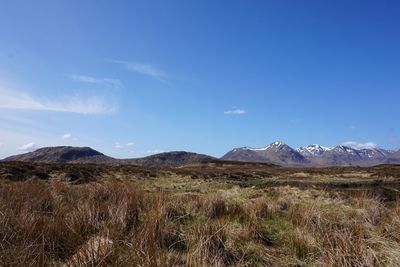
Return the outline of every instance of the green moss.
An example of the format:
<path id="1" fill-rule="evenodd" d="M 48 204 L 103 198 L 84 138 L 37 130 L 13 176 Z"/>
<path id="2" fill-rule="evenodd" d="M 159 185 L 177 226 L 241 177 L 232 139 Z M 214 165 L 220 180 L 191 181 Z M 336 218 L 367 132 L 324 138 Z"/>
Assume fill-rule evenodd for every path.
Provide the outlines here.
<path id="1" fill-rule="evenodd" d="M 260 225 L 262 230 L 264 235 L 269 239 L 272 244 L 282 244 L 288 241 L 287 238 L 289 236 L 288 233 L 293 231 L 294 227 L 293 225 L 287 218 L 283 217 L 274 217 L 274 218 L 262 220 Z"/>

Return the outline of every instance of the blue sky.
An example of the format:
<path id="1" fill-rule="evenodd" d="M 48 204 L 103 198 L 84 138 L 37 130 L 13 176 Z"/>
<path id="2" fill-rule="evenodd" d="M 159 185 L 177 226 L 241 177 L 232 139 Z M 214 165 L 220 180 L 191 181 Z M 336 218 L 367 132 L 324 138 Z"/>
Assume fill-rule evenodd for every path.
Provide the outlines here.
<path id="1" fill-rule="evenodd" d="M 90 146 L 112 156 L 122 158 L 143 156 L 161 151 L 184 150 L 220 156 L 234 147 L 247 146 L 260 147 L 279 139 L 294 147 L 318 143 L 329 147 L 351 141 L 357 146 L 376 144 L 384 148 L 400 149 L 400 15 L 400 3 L 396 1 L 186 1 L 23 1 L 1 1 L 0 20 L 0 157 L 28 151 L 38 147 L 58 145 Z"/>

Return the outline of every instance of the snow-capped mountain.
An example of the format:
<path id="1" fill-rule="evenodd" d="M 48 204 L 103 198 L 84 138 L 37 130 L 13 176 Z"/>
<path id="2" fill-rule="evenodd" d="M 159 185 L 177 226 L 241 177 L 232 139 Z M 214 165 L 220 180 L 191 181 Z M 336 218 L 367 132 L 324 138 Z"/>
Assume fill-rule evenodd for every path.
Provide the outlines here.
<path id="1" fill-rule="evenodd" d="M 332 149 L 331 153 L 326 153 L 324 158 L 327 163 L 340 163 L 339 165 L 344 163 L 348 165 L 373 165 L 377 164 L 386 163 L 388 159 L 394 157 L 394 152 L 392 151 L 378 148 L 362 149 L 357 149 L 340 145 L 342 146 L 337 146 L 333 149 Z"/>
<path id="2" fill-rule="evenodd" d="M 381 149 L 375 148 L 373 149 L 364 149 L 358 150 L 359 155 L 364 158 L 368 158 L 383 159 L 394 156 L 395 155 L 395 151 Z"/>
<path id="3" fill-rule="evenodd" d="M 237 148 L 233 150 L 245 150 L 258 151 L 262 151 L 271 150 L 272 149 L 277 151 L 278 150 L 286 145 L 282 142 L 278 141 L 276 141 L 267 146 L 259 148 L 255 148 L 247 147 Z"/>
<path id="4" fill-rule="evenodd" d="M 319 156 L 328 151 L 332 149 L 327 147 L 325 147 L 317 144 L 313 144 L 306 147 L 300 147 L 295 150 L 297 151 L 305 157 L 312 157 Z"/>
<path id="5" fill-rule="evenodd" d="M 232 150 L 223 156 L 221 159 L 226 160 L 242 161 L 255 162 L 265 162 L 283 165 L 302 165 L 308 162 L 306 158 L 297 151 L 282 142 L 276 141 L 265 147 L 259 148 L 251 148 L 247 147 L 237 148 Z"/>
<path id="6" fill-rule="evenodd" d="M 242 147 L 234 149 L 223 156 L 222 159 L 227 160 L 258 162 L 265 162 L 277 164 L 285 166 L 348 166 L 352 165 L 357 166 L 368 166 L 389 163 L 400 163 L 400 152 L 377 148 L 365 149 L 356 149 L 348 146 L 340 145 L 331 148 L 316 144 L 313 144 L 306 147 L 301 147 L 294 149 L 282 142 L 274 142 L 265 147 L 259 148 Z"/>

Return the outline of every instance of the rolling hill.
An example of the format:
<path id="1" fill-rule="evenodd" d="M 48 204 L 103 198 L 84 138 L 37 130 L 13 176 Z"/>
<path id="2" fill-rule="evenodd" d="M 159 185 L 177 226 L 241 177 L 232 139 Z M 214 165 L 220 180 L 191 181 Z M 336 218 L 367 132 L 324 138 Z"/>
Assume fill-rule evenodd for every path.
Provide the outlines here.
<path id="1" fill-rule="evenodd" d="M 118 159 L 104 155 L 104 154 L 89 147 L 57 146 L 59 147 L 49 147 L 41 148 L 35 151 L 19 155 L 12 156 L 4 159 L 3 161 L 18 161 L 29 162 L 52 163 L 90 163 L 97 164 L 122 165 L 127 164 L 150 167 L 175 167 L 190 164 L 200 163 L 217 159 L 210 156 L 190 152 L 180 151 L 167 152 L 153 155 L 141 158 L 127 159 Z"/>

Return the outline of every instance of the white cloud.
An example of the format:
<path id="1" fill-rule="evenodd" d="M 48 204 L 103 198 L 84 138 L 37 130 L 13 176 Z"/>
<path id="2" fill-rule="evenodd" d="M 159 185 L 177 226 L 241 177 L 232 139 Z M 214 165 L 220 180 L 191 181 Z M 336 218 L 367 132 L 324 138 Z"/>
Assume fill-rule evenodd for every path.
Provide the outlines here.
<path id="1" fill-rule="evenodd" d="M 134 146 L 135 143 L 133 142 L 129 142 L 125 144 L 125 145 L 118 142 L 116 142 L 114 146 L 114 147 L 118 149 L 131 148 L 133 146 Z"/>
<path id="2" fill-rule="evenodd" d="M 124 65 L 125 67 L 128 71 L 148 76 L 168 84 L 167 77 L 168 79 L 168 75 L 157 67 L 153 65 L 135 62 L 129 62 L 117 60 L 107 60 L 114 63 L 115 63 Z"/>
<path id="3" fill-rule="evenodd" d="M 69 76 L 73 81 L 87 83 L 102 85 L 111 87 L 115 88 L 119 88 L 123 86 L 122 85 L 121 81 L 117 79 L 103 78 L 97 78 L 85 75 L 72 74 L 74 75 L 69 75 Z"/>
<path id="4" fill-rule="evenodd" d="M 158 79 L 167 77 L 166 76 L 166 74 L 162 71 L 156 67 L 152 65 L 148 64 L 136 63 L 128 63 L 127 65 L 127 69 L 133 72 L 136 72 L 141 74 L 150 76 Z"/>
<path id="5" fill-rule="evenodd" d="M 37 147 L 36 143 L 32 142 L 30 143 L 28 143 L 22 146 L 17 148 L 18 151 L 27 152 L 29 152 L 37 149 Z"/>
<path id="6" fill-rule="evenodd" d="M 146 153 L 149 154 L 156 154 L 166 152 L 163 150 L 155 149 L 153 150 L 147 150 Z"/>
<path id="7" fill-rule="evenodd" d="M 72 134 L 70 133 L 65 133 L 62 137 L 62 139 L 67 140 L 67 139 L 71 139 L 72 138 Z"/>
<path id="8" fill-rule="evenodd" d="M 342 145 L 357 149 L 371 149 L 376 148 L 379 146 L 374 142 L 359 143 L 355 141 L 346 141 L 348 142 L 344 142 Z"/>
<path id="9" fill-rule="evenodd" d="M 3 147 L 0 148 L 0 159 L 8 156 L 15 155 L 16 151 L 16 148 L 18 148 L 25 144 L 33 142 L 42 146 L 52 146 L 58 143 L 60 136 L 54 136 L 51 132 L 51 130 L 37 131 L 31 127 L 22 127 L 16 126 L 16 128 L 9 129 L 8 125 L 2 125 L 0 128 L 0 141 L 3 142 Z M 3 122 L 1 118 L 0 119 Z"/>
<path id="10" fill-rule="evenodd" d="M 226 115 L 242 115 L 247 114 L 247 111 L 242 109 L 232 109 L 234 110 L 230 110 L 224 111 L 225 116 Z"/>
<path id="11" fill-rule="evenodd" d="M 0 142 L 0 146 L 1 148 L 4 144 L 5 143 Z"/>
<path id="12" fill-rule="evenodd" d="M 40 100 L 31 96 L 27 93 L 1 87 L 0 88 L 0 108 L 5 109 L 35 110 L 44 111 L 64 112 L 86 114 L 106 114 L 115 112 L 116 107 L 112 105 L 107 105 L 104 99 L 100 97 L 94 96 L 88 98 L 76 97 L 59 101 L 52 101 Z"/>

